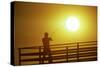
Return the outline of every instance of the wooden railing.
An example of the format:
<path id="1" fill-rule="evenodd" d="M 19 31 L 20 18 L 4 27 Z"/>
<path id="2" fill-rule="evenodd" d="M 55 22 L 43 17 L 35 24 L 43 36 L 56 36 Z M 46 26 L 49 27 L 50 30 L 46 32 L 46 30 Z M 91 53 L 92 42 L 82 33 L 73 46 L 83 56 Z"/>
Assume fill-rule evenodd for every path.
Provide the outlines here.
<path id="1" fill-rule="evenodd" d="M 76 62 L 83 61 L 92 61 L 97 60 L 97 41 L 90 41 L 88 42 L 79 42 L 73 43 L 59 44 L 50 45 L 50 48 L 51 52 L 50 50 L 51 56 L 51 58 L 49 56 L 46 56 L 44 59 L 43 55 L 44 57 L 43 46 L 29 47 L 22 48 L 18 48 L 19 54 L 19 65 L 23 65 L 23 62 L 36 62 L 36 61 L 39 63 L 32 63 L 35 64 L 39 64 L 50 63 L 48 62 L 50 59 L 52 59 L 52 63 L 56 63 L 67 62 L 73 62 L 78 61 Z M 36 51 L 30 52 L 26 52 L 22 50 L 24 50 L 28 51 L 29 49 L 33 50 L 37 50 L 37 53 Z M 32 57 L 27 59 L 28 58 L 21 59 L 24 57 L 29 57 L 27 56 L 32 56 Z M 33 57 L 35 56 L 36 56 L 38 57 Z M 45 62 L 46 60 L 47 62 Z M 58 60 L 60 61 L 57 61 Z"/>

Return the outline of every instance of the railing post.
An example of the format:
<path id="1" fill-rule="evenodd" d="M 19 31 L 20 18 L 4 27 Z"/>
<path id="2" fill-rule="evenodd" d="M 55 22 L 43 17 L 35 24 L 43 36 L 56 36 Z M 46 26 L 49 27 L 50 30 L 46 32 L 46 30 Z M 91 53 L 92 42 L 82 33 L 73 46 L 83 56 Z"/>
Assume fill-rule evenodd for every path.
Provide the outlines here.
<path id="1" fill-rule="evenodd" d="M 77 61 L 79 61 L 79 43 L 77 43 Z"/>
<path id="2" fill-rule="evenodd" d="M 43 46 L 42 58 L 42 64 L 43 64 L 45 60 L 45 55 L 44 48 Z"/>
<path id="3" fill-rule="evenodd" d="M 49 59 L 48 58 L 50 64 L 51 62 L 52 64 L 52 57 L 50 47 L 49 49 L 49 55 L 48 53 Z"/>
<path id="4" fill-rule="evenodd" d="M 66 60 L 68 63 L 68 47 L 66 47 Z"/>
<path id="5" fill-rule="evenodd" d="M 39 64 L 43 63 L 40 61 L 42 60 L 41 55 L 41 46 L 39 46 Z"/>
<path id="6" fill-rule="evenodd" d="M 17 49 L 19 50 L 19 65 L 21 65 L 21 48 Z"/>

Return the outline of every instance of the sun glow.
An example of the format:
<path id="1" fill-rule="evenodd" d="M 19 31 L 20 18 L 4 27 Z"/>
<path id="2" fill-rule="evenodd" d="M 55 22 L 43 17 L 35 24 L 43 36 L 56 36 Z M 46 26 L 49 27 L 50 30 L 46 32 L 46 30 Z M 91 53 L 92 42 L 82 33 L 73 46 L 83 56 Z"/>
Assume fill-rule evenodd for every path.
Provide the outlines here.
<path id="1" fill-rule="evenodd" d="M 67 29 L 70 31 L 77 31 L 79 28 L 79 22 L 78 18 L 74 17 L 68 17 L 66 21 L 66 25 L 65 23 Z"/>

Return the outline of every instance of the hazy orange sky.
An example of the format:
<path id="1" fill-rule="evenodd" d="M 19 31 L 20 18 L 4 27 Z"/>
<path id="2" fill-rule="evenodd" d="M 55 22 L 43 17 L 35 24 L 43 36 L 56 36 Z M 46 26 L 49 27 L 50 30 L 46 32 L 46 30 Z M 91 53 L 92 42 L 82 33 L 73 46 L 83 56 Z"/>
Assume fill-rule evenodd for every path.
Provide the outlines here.
<path id="1" fill-rule="evenodd" d="M 42 45 L 41 39 L 43 38 L 44 32 L 48 32 L 50 35 L 51 38 L 52 36 L 53 41 L 50 43 L 53 44 L 67 43 L 71 42 L 86 41 L 96 41 L 97 37 L 97 10 L 96 6 L 83 6 L 67 5 L 59 4 L 61 5 L 55 4 L 51 4 L 35 3 L 26 3 L 19 2 L 15 3 L 15 11 L 14 15 L 15 13 L 14 19 L 15 17 L 15 45 L 24 46 L 29 46 Z M 73 16 L 78 18 L 80 22 L 80 27 L 77 31 L 73 32 L 68 31 L 65 27 L 65 22 L 68 17 L 71 17 L 69 16 Z"/>

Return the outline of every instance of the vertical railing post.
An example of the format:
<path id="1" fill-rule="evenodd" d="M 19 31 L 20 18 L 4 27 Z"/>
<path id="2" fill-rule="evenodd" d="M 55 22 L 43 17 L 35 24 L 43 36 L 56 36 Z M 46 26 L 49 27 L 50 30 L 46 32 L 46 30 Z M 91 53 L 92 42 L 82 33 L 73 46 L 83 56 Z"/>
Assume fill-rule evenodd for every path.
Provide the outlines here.
<path id="1" fill-rule="evenodd" d="M 66 60 L 68 63 L 68 47 L 66 47 Z"/>
<path id="2" fill-rule="evenodd" d="M 44 47 L 41 49 L 43 49 L 42 54 L 42 62 L 41 63 L 43 64 L 45 60 L 45 58 Z"/>
<path id="3" fill-rule="evenodd" d="M 79 43 L 77 43 L 77 61 L 79 61 Z"/>
<path id="4" fill-rule="evenodd" d="M 41 64 L 41 47 L 39 45 L 39 64 Z"/>
<path id="5" fill-rule="evenodd" d="M 48 53 L 49 59 L 48 58 L 50 64 L 51 62 L 52 64 L 52 57 L 50 47 L 49 49 L 49 55 Z"/>
<path id="6" fill-rule="evenodd" d="M 21 48 L 17 49 L 19 50 L 19 65 L 21 65 Z"/>

